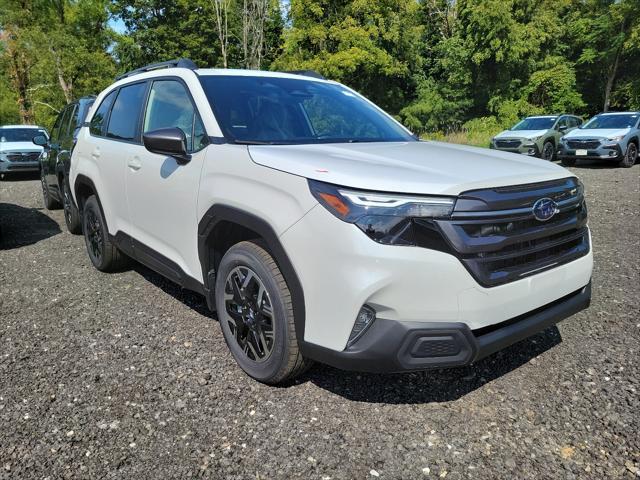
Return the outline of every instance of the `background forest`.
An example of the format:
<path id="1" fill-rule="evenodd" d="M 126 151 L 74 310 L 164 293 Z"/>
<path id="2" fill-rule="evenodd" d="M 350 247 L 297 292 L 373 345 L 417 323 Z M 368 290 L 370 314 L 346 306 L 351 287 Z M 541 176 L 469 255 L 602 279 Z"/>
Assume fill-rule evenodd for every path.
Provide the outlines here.
<path id="1" fill-rule="evenodd" d="M 603 110 L 640 109 L 640 0 L 289 0 L 0 0 L 0 123 L 35 123 L 50 127 L 59 109 L 73 98 L 98 92 L 110 84 L 117 74 L 149 63 L 180 57 L 191 58 L 200 66 L 281 70 L 312 69 L 355 88 L 390 112 L 416 133 L 479 144 L 524 114 L 574 112 L 586 117 Z"/>

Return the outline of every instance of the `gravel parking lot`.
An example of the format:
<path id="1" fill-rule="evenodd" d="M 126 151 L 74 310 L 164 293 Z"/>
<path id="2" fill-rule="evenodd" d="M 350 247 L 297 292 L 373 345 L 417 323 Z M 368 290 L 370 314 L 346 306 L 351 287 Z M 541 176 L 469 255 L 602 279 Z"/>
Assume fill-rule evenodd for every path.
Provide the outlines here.
<path id="1" fill-rule="evenodd" d="M 264 386 L 248 378 L 235 365 L 225 345 L 214 315 L 208 314 L 202 297 L 183 291 L 142 266 L 117 274 L 99 274 L 88 261 L 82 237 L 67 233 L 61 211 L 43 211 L 38 178 L 26 177 L 0 182 L 0 222 L 4 237 L 0 244 L 0 478 L 303 478 L 307 479 L 540 478 L 639 478 L 640 456 L 640 164 L 629 170 L 594 164 L 571 169 L 586 183 L 595 256 L 592 308 L 471 367 L 400 375 L 373 375 L 349 373 L 318 365 L 293 385 L 279 388 Z"/>

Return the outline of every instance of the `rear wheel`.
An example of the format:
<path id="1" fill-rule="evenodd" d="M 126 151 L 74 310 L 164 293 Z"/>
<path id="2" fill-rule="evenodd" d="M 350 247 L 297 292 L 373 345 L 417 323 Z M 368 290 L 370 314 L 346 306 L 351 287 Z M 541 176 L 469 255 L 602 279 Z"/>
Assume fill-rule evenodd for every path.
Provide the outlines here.
<path id="1" fill-rule="evenodd" d="M 562 158 L 561 162 L 563 166 L 565 166 L 572 167 L 576 165 L 576 159 L 570 158 Z"/>
<path id="2" fill-rule="evenodd" d="M 70 189 L 67 180 L 63 179 L 62 181 L 63 185 L 63 205 L 65 221 L 69 232 L 73 234 L 82 234 L 82 220 L 78 210 L 75 206 L 72 199 Z"/>
<path id="3" fill-rule="evenodd" d="M 60 207 L 60 203 L 52 197 L 46 180 L 45 172 L 41 168 L 40 172 L 42 192 L 43 194 L 43 202 L 46 209 L 49 210 L 56 209 Z"/>
<path id="4" fill-rule="evenodd" d="M 541 158 L 548 161 L 552 161 L 554 159 L 555 155 L 555 149 L 554 144 L 550 141 L 546 141 L 543 146 L 542 152 L 541 154 Z"/>
<path id="5" fill-rule="evenodd" d="M 638 147 L 634 142 L 629 142 L 627 149 L 623 158 L 619 163 L 620 166 L 624 168 L 628 168 L 632 167 L 635 163 L 638 157 Z"/>
<path id="6" fill-rule="evenodd" d="M 106 224 L 96 197 L 93 195 L 86 200 L 83 211 L 83 228 L 82 228 L 89 257 L 95 267 L 101 271 L 114 271 L 123 268 L 128 262 L 128 258 L 110 241 Z"/>
<path id="7" fill-rule="evenodd" d="M 243 241 L 231 247 L 223 257 L 217 272 L 215 289 L 216 307 L 225 340 L 238 365 L 250 376 L 264 383 L 274 384 L 286 381 L 302 373 L 310 364 L 300 352 L 297 340 L 291 295 L 280 269 L 266 249 L 260 243 Z"/>

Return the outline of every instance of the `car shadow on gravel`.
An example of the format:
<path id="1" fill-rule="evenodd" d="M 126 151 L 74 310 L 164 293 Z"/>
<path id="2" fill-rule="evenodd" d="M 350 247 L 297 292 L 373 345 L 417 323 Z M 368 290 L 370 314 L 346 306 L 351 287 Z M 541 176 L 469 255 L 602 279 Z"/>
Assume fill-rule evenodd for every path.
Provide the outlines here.
<path id="1" fill-rule="evenodd" d="M 45 214 L 39 208 L 26 208 L 15 204 L 5 203 L 0 203 L 0 250 L 7 250 L 31 245 L 61 233 L 58 223 Z"/>
<path id="2" fill-rule="evenodd" d="M 16 172 L 6 173 L 0 174 L 0 181 L 5 182 L 16 182 L 34 180 L 40 180 L 40 173 L 37 171 L 33 172 Z"/>
<path id="3" fill-rule="evenodd" d="M 597 160 L 579 160 L 573 168 L 582 169 L 614 169 L 623 168 L 619 166 L 617 161 Z M 632 168 L 633 169 L 639 168 L 640 163 L 636 163 Z"/>
<path id="4" fill-rule="evenodd" d="M 469 366 L 455 368 L 396 374 L 371 374 L 347 372 L 322 365 L 316 365 L 295 383 L 309 381 L 323 389 L 350 400 L 362 402 L 397 404 L 418 404 L 446 402 L 456 400 L 488 384 L 492 381 L 520 367 L 546 351 L 562 342 L 559 330 L 554 326 L 533 336 Z"/>

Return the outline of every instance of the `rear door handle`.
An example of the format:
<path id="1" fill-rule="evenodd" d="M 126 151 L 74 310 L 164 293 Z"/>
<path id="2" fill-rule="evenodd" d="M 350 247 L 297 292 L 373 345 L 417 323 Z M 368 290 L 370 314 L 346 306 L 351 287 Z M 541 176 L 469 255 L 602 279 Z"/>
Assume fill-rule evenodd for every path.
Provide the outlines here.
<path id="1" fill-rule="evenodd" d="M 100 152 L 99 148 L 96 148 L 92 151 L 91 156 L 94 160 L 99 158 L 100 156 Z"/>
<path id="2" fill-rule="evenodd" d="M 135 171 L 139 170 L 142 166 L 141 162 L 139 158 L 140 157 L 134 157 L 128 160 L 128 167 Z"/>

